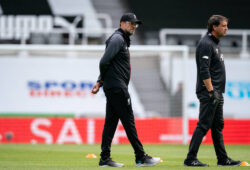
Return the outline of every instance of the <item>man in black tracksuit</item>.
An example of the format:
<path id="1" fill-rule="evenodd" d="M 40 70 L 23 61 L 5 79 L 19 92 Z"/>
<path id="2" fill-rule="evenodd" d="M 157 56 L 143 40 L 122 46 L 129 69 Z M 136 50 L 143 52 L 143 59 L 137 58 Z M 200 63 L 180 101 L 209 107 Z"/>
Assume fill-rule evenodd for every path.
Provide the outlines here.
<path id="1" fill-rule="evenodd" d="M 196 128 L 193 134 L 189 148 L 189 151 L 185 160 L 184 163 L 185 166 L 207 166 L 209 165 L 200 162 L 197 158 L 198 150 L 203 138 L 206 134 L 209 129 L 211 129 L 212 138 L 218 162 L 217 163 L 218 166 L 239 166 L 241 163 L 241 161 L 235 161 L 228 157 L 225 148 L 224 144 L 222 131 L 224 127 L 223 109 L 224 99 L 222 93 L 224 93 L 225 89 L 226 76 L 225 71 L 224 60 L 223 55 L 219 47 L 219 39 L 226 35 L 228 19 L 226 17 L 219 15 L 214 15 L 209 18 L 208 23 L 208 32 L 200 41 L 197 47 L 196 52 L 197 76 L 196 93 L 198 98 L 200 102 L 200 107 L 199 120 Z"/>
<path id="2" fill-rule="evenodd" d="M 102 136 L 102 141 L 101 150 L 102 148 L 100 163 L 99 161 L 99 166 L 121 167 L 125 165 L 115 162 L 110 158 L 110 154 L 111 144 L 119 119 L 120 119 L 125 129 L 128 138 L 134 150 L 136 158 L 136 166 L 152 166 L 160 162 L 160 158 L 151 157 L 146 154 L 145 153 L 142 145 L 138 138 L 133 114 L 130 96 L 128 92 L 128 86 L 130 79 L 131 72 L 130 63 L 130 55 L 129 51 L 130 41 L 130 35 L 132 35 L 139 24 L 142 22 L 137 19 L 134 13 L 126 13 L 121 17 L 120 24 L 120 28 L 111 35 L 106 42 L 106 47 L 105 52 L 100 62 L 99 69 L 100 67 L 100 75 L 97 82 L 92 89 L 92 93 L 95 94 L 99 91 L 99 87 L 103 85 L 104 92 L 107 100 L 106 109 L 106 116 L 105 123 Z"/>

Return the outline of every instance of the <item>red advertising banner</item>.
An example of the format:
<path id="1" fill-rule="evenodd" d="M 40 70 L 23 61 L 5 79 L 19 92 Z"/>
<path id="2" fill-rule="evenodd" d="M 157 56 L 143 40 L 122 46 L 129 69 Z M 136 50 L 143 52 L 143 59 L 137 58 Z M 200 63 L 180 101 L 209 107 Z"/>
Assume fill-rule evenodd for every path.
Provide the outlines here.
<path id="1" fill-rule="evenodd" d="M 87 118 L 2 118 L 0 120 L 0 143 L 29 143 L 36 144 L 34 143 L 61 144 L 68 143 L 83 144 L 81 143 L 88 144 L 100 143 L 104 122 L 104 118 L 95 118 L 91 119 Z M 182 118 L 147 118 L 145 119 L 136 119 L 136 125 L 139 137 L 142 143 L 146 144 L 178 143 L 182 143 Z M 250 144 L 250 120 L 230 119 L 225 119 L 225 127 L 223 131 L 224 141 L 227 144 Z M 129 143 L 125 131 L 121 123 L 119 123 L 112 143 Z M 198 120 L 189 120 L 189 139 L 190 139 Z M 204 138 L 203 143 L 211 144 L 212 140 L 210 130 Z"/>

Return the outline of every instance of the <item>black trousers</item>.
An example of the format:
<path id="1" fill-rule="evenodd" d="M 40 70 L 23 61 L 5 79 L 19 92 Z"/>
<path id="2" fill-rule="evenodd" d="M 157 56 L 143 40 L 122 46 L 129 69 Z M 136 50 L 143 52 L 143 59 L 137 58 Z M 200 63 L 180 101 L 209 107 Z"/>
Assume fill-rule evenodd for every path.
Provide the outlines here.
<path id="1" fill-rule="evenodd" d="M 223 109 L 224 99 L 222 94 L 221 93 L 219 94 L 220 98 L 219 100 L 215 100 L 212 98 L 210 98 L 207 91 L 203 91 L 196 95 L 197 96 L 200 102 L 200 106 L 199 121 L 198 120 L 197 126 L 193 134 L 189 148 L 189 153 L 188 151 L 187 159 L 188 159 L 192 160 L 197 158 L 197 154 L 201 143 L 203 138 L 206 134 L 209 129 L 211 129 L 211 132 L 214 146 L 216 154 L 218 160 L 223 160 L 227 158 L 228 158 L 227 155 L 224 144 L 222 131 L 224 127 Z"/>
<path id="2" fill-rule="evenodd" d="M 127 89 L 117 88 L 118 89 L 114 89 L 104 90 L 107 101 L 106 106 L 106 114 L 105 123 L 102 136 L 101 153 L 101 158 L 104 160 L 110 157 L 110 152 L 112 140 L 114 136 L 115 131 L 117 127 L 119 119 L 120 119 L 126 132 L 128 138 L 134 150 L 135 155 L 137 160 L 143 157 L 145 153 L 142 145 L 138 138 L 137 133 L 137 131 L 135 127 L 135 123 L 134 118 L 131 102 L 130 96 Z"/>

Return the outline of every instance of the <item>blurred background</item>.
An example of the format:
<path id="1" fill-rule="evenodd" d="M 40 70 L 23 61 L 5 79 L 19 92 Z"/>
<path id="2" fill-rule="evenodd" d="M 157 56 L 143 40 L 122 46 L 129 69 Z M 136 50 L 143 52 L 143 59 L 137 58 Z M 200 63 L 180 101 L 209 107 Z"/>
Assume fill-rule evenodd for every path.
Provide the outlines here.
<path id="1" fill-rule="evenodd" d="M 105 41 L 119 26 L 120 17 L 126 12 L 134 12 L 143 23 L 132 37 L 131 53 L 132 79 L 129 89 L 131 96 L 139 137 L 143 143 L 188 143 L 196 125 L 199 112 L 199 103 L 195 94 L 196 77 L 195 48 L 200 38 L 206 34 L 206 26 L 208 18 L 215 13 L 229 17 L 229 30 L 227 36 L 221 39 L 220 44 L 225 61 L 227 77 L 224 110 L 225 123 L 224 138 L 226 144 L 250 144 L 250 55 L 249 51 L 250 43 L 250 2 L 246 0 L 239 1 L 213 0 L 208 1 L 174 0 L 159 0 L 154 2 L 149 0 L 70 0 L 36 0 L 35 4 L 32 0 L 0 0 L 0 139 L 0 143 L 84 143 L 89 144 L 100 143 L 104 121 L 106 100 L 102 91 L 96 95 L 92 95 L 90 91 L 96 81 L 99 74 L 99 61 L 105 49 Z M 125 132 L 120 122 L 113 143 L 128 143 Z M 208 144 L 212 143 L 210 131 L 203 142 Z"/>

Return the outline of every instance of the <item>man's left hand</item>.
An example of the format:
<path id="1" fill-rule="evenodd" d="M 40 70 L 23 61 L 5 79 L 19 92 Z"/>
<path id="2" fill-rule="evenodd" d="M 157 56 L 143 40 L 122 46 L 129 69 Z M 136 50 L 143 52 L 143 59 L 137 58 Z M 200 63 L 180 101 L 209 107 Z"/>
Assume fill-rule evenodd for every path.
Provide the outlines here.
<path id="1" fill-rule="evenodd" d="M 101 85 L 98 81 L 93 87 L 91 92 L 93 93 L 91 94 L 94 94 L 98 93 L 99 89 Z"/>

